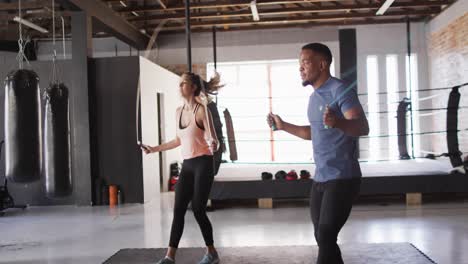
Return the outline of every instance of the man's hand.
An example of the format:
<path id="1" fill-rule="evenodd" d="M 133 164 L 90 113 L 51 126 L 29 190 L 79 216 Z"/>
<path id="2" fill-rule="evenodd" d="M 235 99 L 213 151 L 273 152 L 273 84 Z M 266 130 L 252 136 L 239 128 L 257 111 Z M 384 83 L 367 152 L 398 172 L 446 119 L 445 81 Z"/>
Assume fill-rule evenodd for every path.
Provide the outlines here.
<path id="1" fill-rule="evenodd" d="M 284 128 L 284 123 L 280 116 L 276 115 L 272 113 L 269 113 L 268 117 L 267 115 L 267 122 L 271 129 L 274 125 L 276 129 L 277 130 L 283 130 Z"/>
<path id="2" fill-rule="evenodd" d="M 323 117 L 323 121 L 324 125 L 331 128 L 335 128 L 336 127 L 339 120 L 335 113 L 327 106 L 324 112 Z"/>

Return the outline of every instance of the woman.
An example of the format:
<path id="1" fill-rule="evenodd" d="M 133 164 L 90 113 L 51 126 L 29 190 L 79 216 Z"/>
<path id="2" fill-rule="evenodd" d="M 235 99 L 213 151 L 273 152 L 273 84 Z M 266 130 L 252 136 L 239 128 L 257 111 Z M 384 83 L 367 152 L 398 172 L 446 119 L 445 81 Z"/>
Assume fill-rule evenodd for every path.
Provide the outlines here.
<path id="1" fill-rule="evenodd" d="M 177 135 L 174 140 L 157 146 L 141 145 L 142 149 L 146 154 L 169 150 L 181 146 L 182 155 L 184 160 L 178 182 L 176 186 L 174 212 L 169 245 L 165 258 L 161 259 L 158 264 L 174 264 L 176 251 L 183 232 L 184 224 L 184 218 L 189 202 L 192 201 L 192 210 L 201 230 L 208 250 L 199 264 L 219 264 L 219 258 L 213 242 L 213 232 L 211 223 L 206 214 L 206 206 L 214 177 L 213 153 L 218 149 L 218 142 L 210 113 L 201 102 L 208 98 L 207 93 L 214 94 L 221 88 L 219 74 L 215 75 L 209 82 L 205 82 L 201 77 L 192 73 L 184 73 L 181 78 L 180 87 L 180 92 L 185 104 L 176 110 L 177 128 Z"/>

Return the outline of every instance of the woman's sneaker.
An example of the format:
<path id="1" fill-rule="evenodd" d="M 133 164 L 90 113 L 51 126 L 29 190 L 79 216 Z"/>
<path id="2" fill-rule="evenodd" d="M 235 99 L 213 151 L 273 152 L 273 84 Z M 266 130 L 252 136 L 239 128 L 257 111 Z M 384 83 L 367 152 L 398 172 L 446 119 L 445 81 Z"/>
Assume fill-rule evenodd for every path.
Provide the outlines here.
<path id="1" fill-rule="evenodd" d="M 175 264 L 175 261 L 166 257 L 164 257 L 164 258 L 157 262 L 156 264 Z"/>
<path id="2" fill-rule="evenodd" d="M 213 253 L 206 253 L 202 259 L 198 264 L 219 264 L 220 262 L 219 256 L 218 256 L 217 252 Z"/>

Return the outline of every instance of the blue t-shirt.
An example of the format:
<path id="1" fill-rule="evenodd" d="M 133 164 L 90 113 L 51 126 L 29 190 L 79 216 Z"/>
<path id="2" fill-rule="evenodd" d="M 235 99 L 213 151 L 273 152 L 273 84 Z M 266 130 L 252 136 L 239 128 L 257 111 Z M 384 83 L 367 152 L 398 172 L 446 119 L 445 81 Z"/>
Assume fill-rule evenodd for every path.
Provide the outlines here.
<path id="1" fill-rule="evenodd" d="M 357 142 L 357 138 L 345 134 L 342 130 L 335 128 L 326 129 L 323 122 L 323 114 L 327 105 L 336 114 L 338 118 L 344 118 L 343 113 L 357 106 L 362 108 L 358 98 L 356 89 L 353 88 L 344 93 L 348 85 L 341 80 L 332 77 L 312 93 L 309 99 L 308 112 L 308 117 L 311 127 L 314 156 L 316 167 L 314 180 L 318 182 L 324 182 L 332 180 L 358 178 L 362 176 L 360 166 L 356 154 Z M 338 101 L 334 102 L 337 97 Z"/>

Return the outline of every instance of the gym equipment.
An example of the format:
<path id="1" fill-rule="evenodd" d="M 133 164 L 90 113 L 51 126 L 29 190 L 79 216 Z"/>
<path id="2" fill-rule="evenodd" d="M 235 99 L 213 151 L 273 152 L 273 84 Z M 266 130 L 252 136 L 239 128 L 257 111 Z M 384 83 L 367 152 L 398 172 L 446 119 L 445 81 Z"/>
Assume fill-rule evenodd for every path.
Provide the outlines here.
<path id="1" fill-rule="evenodd" d="M 262 180 L 272 180 L 273 176 L 271 173 L 267 172 L 262 172 L 261 176 Z"/>
<path id="2" fill-rule="evenodd" d="M 6 175 L 9 181 L 20 183 L 26 183 L 39 180 L 41 169 L 41 120 L 39 78 L 36 73 L 30 70 L 19 69 L 8 74 L 5 83 L 5 124 L 4 128 L 5 136 L 5 153 Z"/>
<path id="3" fill-rule="evenodd" d="M 113 207 L 117 205 L 118 205 L 118 186 L 116 185 L 111 185 L 113 184 L 109 185 L 109 206 Z"/>
<path id="4" fill-rule="evenodd" d="M 45 188 L 47 196 L 51 198 L 58 197 L 64 197 L 69 195 L 73 192 L 70 158 L 70 140 L 69 133 L 70 129 L 69 116 L 68 89 L 64 84 L 54 83 L 44 93 L 45 108 L 44 115 L 44 162 L 43 171 Z"/>
<path id="5" fill-rule="evenodd" d="M 58 81 L 58 75 L 56 59 L 57 55 L 55 44 L 55 0 L 52 0 L 53 43 L 52 70 L 52 81 L 48 88 L 44 93 L 43 98 L 45 103 L 43 140 L 44 146 L 43 153 L 44 163 L 43 169 L 44 183 L 46 194 L 49 198 L 64 197 L 71 195 L 73 190 L 71 170 L 70 137 L 69 106 L 69 92 L 66 86 Z M 62 27 L 64 30 L 64 24 L 62 18 Z M 63 35 L 63 45 L 65 46 L 65 41 Z M 64 49 L 64 58 L 65 60 L 65 48 Z"/>
<path id="6" fill-rule="evenodd" d="M 287 173 L 283 170 L 278 171 L 275 175 L 275 179 L 278 180 L 285 180 Z"/>
<path id="7" fill-rule="evenodd" d="M 236 161 L 238 158 L 234 130 L 232 119 L 231 115 L 228 109 L 225 109 L 223 113 L 224 113 L 226 127 L 228 140 L 229 149 L 230 157 L 231 161 Z"/>
<path id="8" fill-rule="evenodd" d="M 454 168 L 463 165 L 462 158 L 462 153 L 459 148 L 458 135 L 458 113 L 460 98 L 459 86 L 455 86 L 450 93 L 448 101 L 447 111 L 446 116 L 446 127 L 447 131 L 446 136 L 448 152 L 448 155 L 450 158 L 451 163 Z"/>
<path id="9" fill-rule="evenodd" d="M 301 170 L 300 173 L 300 179 L 310 179 L 311 177 L 311 175 L 309 171 L 307 170 Z"/>
<path id="10" fill-rule="evenodd" d="M 295 170 L 291 170 L 290 173 L 289 171 L 285 177 L 285 179 L 289 181 L 293 181 L 298 179 L 298 176 Z"/>
<path id="11" fill-rule="evenodd" d="M 407 135 L 406 129 L 407 131 L 406 124 L 406 114 L 408 110 L 411 105 L 411 103 L 410 99 L 405 97 L 404 99 L 399 102 L 397 110 L 397 124 L 398 140 L 399 158 L 403 160 L 411 159 L 410 158 L 407 148 L 407 140 L 406 133 Z"/>
<path id="12" fill-rule="evenodd" d="M 38 84 L 39 80 L 37 74 L 30 70 L 23 69 L 23 61 L 29 62 L 24 51 L 28 41 L 23 40 L 21 23 L 19 23 L 19 37 L 18 44 L 19 50 L 17 58 L 19 65 L 19 69 L 11 72 L 7 75 L 5 82 L 4 126 L 5 142 L 5 172 L 7 178 L 13 182 L 24 183 L 35 181 L 39 179 L 41 168 L 41 149 L 40 92 Z M 19 7 L 19 18 L 21 18 L 21 0 L 18 1 Z"/>
<path id="13" fill-rule="evenodd" d="M 171 164 L 170 165 L 170 177 L 168 181 L 168 189 L 169 191 L 173 191 L 175 190 L 175 186 L 177 183 L 179 178 L 180 172 L 180 167 L 178 163 L 176 162 Z"/>
<path id="14" fill-rule="evenodd" d="M 218 141 L 219 146 L 218 150 L 214 152 L 214 175 L 216 176 L 219 170 L 221 162 L 222 162 L 222 154 L 225 150 L 224 142 L 224 138 L 222 128 L 222 124 L 216 103 L 212 100 L 207 106 L 211 114 L 213 122 L 213 124 Z"/>

